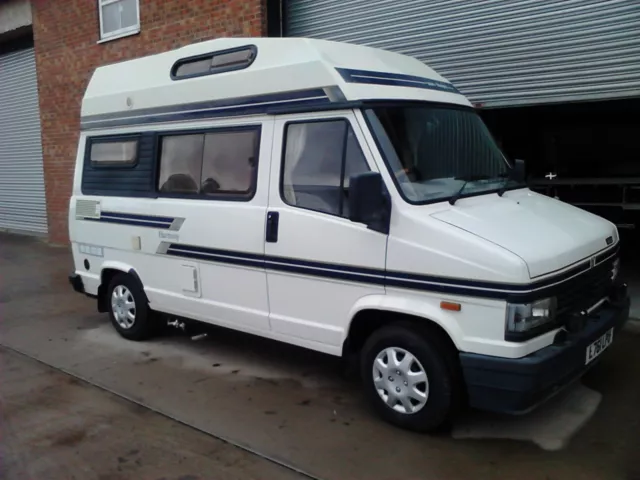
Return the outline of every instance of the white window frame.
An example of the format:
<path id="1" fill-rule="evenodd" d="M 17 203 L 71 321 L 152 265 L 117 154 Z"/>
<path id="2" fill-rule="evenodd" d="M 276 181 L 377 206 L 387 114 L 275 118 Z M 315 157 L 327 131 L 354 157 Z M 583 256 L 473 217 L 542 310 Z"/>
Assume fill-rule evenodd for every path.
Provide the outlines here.
<path id="1" fill-rule="evenodd" d="M 97 42 L 100 43 L 113 40 L 127 36 L 136 34 L 140 32 L 140 4 L 139 0 L 135 0 L 136 4 L 137 21 L 135 25 L 129 27 L 123 28 L 107 33 L 104 32 L 103 23 L 103 17 L 102 13 L 105 6 L 122 1 L 123 0 L 98 0 L 99 23 L 100 33 L 100 40 Z"/>

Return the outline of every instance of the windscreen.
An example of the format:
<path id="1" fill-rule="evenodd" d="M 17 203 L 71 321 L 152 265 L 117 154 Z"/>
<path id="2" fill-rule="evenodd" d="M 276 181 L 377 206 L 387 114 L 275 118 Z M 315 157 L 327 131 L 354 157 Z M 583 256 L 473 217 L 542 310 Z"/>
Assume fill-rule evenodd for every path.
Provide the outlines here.
<path id="1" fill-rule="evenodd" d="M 372 108 L 367 113 L 369 119 L 378 125 L 377 132 L 383 132 L 383 138 L 379 140 L 392 150 L 393 155 L 386 155 L 389 166 L 405 198 L 412 203 L 428 203 L 447 199 L 461 192 L 461 196 L 493 191 L 513 185 L 507 175 L 509 165 L 479 116 L 472 109 L 466 109 L 421 105 L 417 106 L 389 106 Z"/>

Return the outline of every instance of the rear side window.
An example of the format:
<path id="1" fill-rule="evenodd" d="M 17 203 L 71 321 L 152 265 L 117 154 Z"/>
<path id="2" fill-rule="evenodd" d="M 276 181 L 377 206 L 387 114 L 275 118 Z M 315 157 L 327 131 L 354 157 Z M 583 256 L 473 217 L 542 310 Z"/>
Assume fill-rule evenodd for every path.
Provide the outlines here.
<path id="1" fill-rule="evenodd" d="M 349 180 L 352 175 L 369 171 L 368 165 L 348 120 L 336 120 L 289 124 L 286 128 L 283 172 L 281 183 L 282 198 L 290 205 L 339 216 L 348 217 L 348 194 Z"/>
<path id="2" fill-rule="evenodd" d="M 194 134 L 174 135 L 165 135 L 161 139 L 160 171 L 158 181 L 159 192 L 168 194 L 194 196 L 216 196 L 249 200 L 255 192 L 260 129 L 253 128 L 211 131 Z"/>
<path id="3" fill-rule="evenodd" d="M 138 139 L 119 140 L 105 139 L 103 140 L 93 140 L 90 145 L 90 161 L 93 166 L 130 166 L 135 165 L 137 161 L 138 145 Z"/>
<path id="4" fill-rule="evenodd" d="M 239 131 L 233 132 L 210 133 L 205 135 L 201 180 L 200 185 L 202 194 L 231 193 L 250 194 L 253 188 L 254 173 L 256 168 L 257 146 L 258 137 L 256 131 Z"/>
<path id="5" fill-rule="evenodd" d="M 159 189 L 162 192 L 188 194 L 199 194 L 199 187 L 204 140 L 204 134 L 194 135 L 166 136 L 162 138 Z"/>
<path id="6" fill-rule="evenodd" d="M 128 197 L 146 197 L 155 196 L 155 144 L 156 134 L 148 131 L 138 133 L 87 137 L 84 152 L 84 163 L 82 171 L 81 187 L 83 194 Z"/>

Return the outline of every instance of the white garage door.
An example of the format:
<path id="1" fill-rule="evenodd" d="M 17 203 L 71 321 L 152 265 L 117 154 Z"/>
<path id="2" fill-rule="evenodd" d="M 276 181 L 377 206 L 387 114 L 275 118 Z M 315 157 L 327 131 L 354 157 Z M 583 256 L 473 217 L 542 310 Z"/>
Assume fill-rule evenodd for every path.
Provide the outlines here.
<path id="1" fill-rule="evenodd" d="M 332 0 L 287 0 L 286 33 L 290 36 L 302 36 L 349 42 L 383 48 L 414 56 L 428 64 L 450 80 L 473 101 L 490 106 L 501 106 L 640 96 L 640 0 Z"/>
<path id="2" fill-rule="evenodd" d="M 38 234 L 47 234 L 47 222 L 41 139 L 41 130 L 34 49 L 33 48 L 0 55 L 0 230 L 7 230 Z"/>

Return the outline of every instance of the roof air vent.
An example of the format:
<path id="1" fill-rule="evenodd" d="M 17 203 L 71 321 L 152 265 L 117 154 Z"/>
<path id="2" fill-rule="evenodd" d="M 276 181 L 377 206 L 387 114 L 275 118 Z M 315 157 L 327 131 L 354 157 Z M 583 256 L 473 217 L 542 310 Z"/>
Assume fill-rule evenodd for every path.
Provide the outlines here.
<path id="1" fill-rule="evenodd" d="M 178 60 L 173 66 L 171 70 L 171 79 L 178 80 L 244 69 L 250 66 L 257 56 L 257 48 L 253 45 L 250 45 L 241 47 L 190 57 Z"/>

